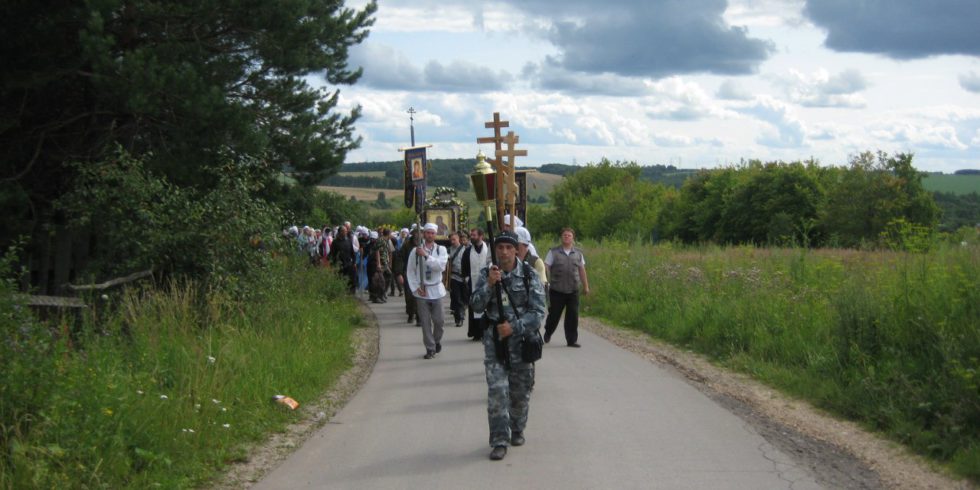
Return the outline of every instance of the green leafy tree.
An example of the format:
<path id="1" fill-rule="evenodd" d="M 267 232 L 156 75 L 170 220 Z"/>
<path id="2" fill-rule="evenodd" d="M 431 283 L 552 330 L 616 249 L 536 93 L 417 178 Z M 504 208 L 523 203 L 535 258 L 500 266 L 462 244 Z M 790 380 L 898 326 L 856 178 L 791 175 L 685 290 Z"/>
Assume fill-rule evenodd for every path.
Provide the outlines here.
<path id="1" fill-rule="evenodd" d="M 597 164 L 591 164 L 568 176 L 552 190 L 551 198 L 554 202 L 553 211 L 540 221 L 551 224 L 539 231 L 556 234 L 562 226 L 570 226 L 576 229 L 579 236 L 597 238 L 612 237 L 650 239 L 661 234 L 662 222 L 662 211 L 671 191 L 662 185 L 641 180 L 641 168 L 635 163 L 613 163 L 604 159 Z"/>
<path id="2" fill-rule="evenodd" d="M 826 199 L 820 211 L 819 226 L 825 234 L 838 244 L 846 246 L 856 246 L 877 241 L 890 222 L 901 218 L 910 224 L 932 228 L 938 224 L 939 210 L 930 194 L 922 187 L 921 174 L 912 167 L 912 154 L 901 154 L 891 157 L 882 152 L 877 153 L 865 152 L 852 158 L 849 168 L 828 174 Z"/>
<path id="3" fill-rule="evenodd" d="M 738 171 L 738 179 L 722 211 L 719 223 L 719 237 L 721 242 L 763 244 L 773 242 L 784 242 L 795 238 L 797 227 L 804 223 L 812 222 L 817 216 L 817 210 L 822 194 L 816 179 L 809 170 L 814 170 L 816 165 L 811 163 L 809 169 L 800 162 L 788 164 L 774 162 L 765 164 L 754 163 Z"/>
<path id="4" fill-rule="evenodd" d="M 0 193 L 2 242 L 24 233 L 37 240 L 64 217 L 53 209 L 54 201 L 77 188 L 80 167 L 112 157 L 115 143 L 145 163 L 145 168 L 178 188 L 210 189 L 221 185 L 223 167 L 247 168 L 250 180 L 271 185 L 284 169 L 302 183 L 312 184 L 340 166 L 349 150 L 360 144 L 352 129 L 360 108 L 344 113 L 337 110 L 339 86 L 356 82 L 361 72 L 347 66 L 348 49 L 365 38 L 377 5 L 371 1 L 362 11 L 346 8 L 342 0 L 283 0 L 268 2 L 237 0 L 209 0 L 190 2 L 171 0 L 96 0 L 85 2 L 37 2 L 10 0 L 0 6 L 3 69 L 0 76 Z M 254 191 L 265 197 L 283 186 L 262 185 Z M 315 88 L 308 83 L 309 77 L 321 77 L 330 88 Z"/>

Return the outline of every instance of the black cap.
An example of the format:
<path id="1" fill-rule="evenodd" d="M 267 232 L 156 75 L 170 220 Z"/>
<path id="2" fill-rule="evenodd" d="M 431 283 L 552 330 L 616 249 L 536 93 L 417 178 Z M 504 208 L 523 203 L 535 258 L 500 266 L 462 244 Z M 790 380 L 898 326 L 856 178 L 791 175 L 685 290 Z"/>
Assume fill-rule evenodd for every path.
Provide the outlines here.
<path id="1" fill-rule="evenodd" d="M 518 238 L 516 234 L 512 232 L 508 231 L 504 231 L 499 235 L 495 237 L 494 242 L 494 246 L 498 245 L 502 243 L 506 243 L 510 244 L 516 248 L 518 244 Z"/>

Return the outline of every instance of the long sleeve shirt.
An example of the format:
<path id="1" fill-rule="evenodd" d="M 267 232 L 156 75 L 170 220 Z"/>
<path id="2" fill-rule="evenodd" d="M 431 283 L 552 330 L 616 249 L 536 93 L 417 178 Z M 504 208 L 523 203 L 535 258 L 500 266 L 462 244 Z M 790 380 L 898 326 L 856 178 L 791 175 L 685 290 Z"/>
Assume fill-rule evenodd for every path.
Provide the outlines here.
<path id="1" fill-rule="evenodd" d="M 417 292 L 424 285 L 425 293 L 424 299 L 436 299 L 444 297 L 447 292 L 442 280 L 444 271 L 447 267 L 448 253 L 443 246 L 433 243 L 432 247 L 423 244 L 429 255 L 423 258 L 417 254 L 417 249 L 413 248 L 408 257 L 406 276 L 412 294 L 418 297 Z"/>

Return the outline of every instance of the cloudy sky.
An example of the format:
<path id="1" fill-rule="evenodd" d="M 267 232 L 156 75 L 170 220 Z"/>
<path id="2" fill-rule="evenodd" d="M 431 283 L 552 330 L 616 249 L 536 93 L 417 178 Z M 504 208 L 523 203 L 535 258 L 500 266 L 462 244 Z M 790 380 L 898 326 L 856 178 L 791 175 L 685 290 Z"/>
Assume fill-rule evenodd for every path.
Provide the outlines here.
<path id="1" fill-rule="evenodd" d="M 483 125 L 497 110 L 519 136 L 529 155 L 517 164 L 533 166 L 551 162 L 584 164 L 606 158 L 689 168 L 712 167 L 751 158 L 790 161 L 814 157 L 827 166 L 845 164 L 849 156 L 865 150 L 914 152 L 918 169 L 947 172 L 980 166 L 980 0 L 590 0 L 381 0 L 369 38 L 351 52 L 351 65 L 364 67 L 364 77 L 353 87 L 341 87 L 341 107 L 362 106 L 363 116 L 356 125 L 363 146 L 349 155 L 348 162 L 400 159 L 397 149 L 409 143 L 408 107 L 414 107 L 417 144 L 433 144 L 429 158 L 473 157 L 480 148 L 475 138 L 490 135 Z M 348 6 L 361 7 L 365 0 L 348 0 Z"/>

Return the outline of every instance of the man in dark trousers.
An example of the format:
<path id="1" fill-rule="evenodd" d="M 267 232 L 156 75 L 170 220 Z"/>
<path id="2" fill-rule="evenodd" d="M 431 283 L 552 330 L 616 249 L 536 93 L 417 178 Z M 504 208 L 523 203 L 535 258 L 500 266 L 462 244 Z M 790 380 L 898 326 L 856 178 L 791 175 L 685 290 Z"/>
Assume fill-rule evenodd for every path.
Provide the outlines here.
<path id="1" fill-rule="evenodd" d="M 538 339 L 540 326 L 545 314 L 545 299 L 543 286 L 536 272 L 524 262 L 516 258 L 518 242 L 516 234 L 504 232 L 493 241 L 498 264 L 482 270 L 471 300 L 472 309 L 485 314 L 488 326 L 483 336 L 485 372 L 488 386 L 488 419 L 490 432 L 491 460 L 499 460 L 505 457 L 508 446 L 522 446 L 525 442 L 524 431 L 527 423 L 530 396 L 534 383 L 534 362 L 523 357 L 523 343 Z"/>
<path id="2" fill-rule="evenodd" d="M 490 265 L 491 261 L 489 246 L 483 241 L 484 233 L 481 228 L 472 228 L 470 232 L 470 244 L 464 252 L 461 262 L 462 276 L 470 289 L 470 294 L 474 290 L 482 269 Z M 468 329 L 467 336 L 474 341 L 480 340 L 486 327 L 485 320 L 482 313 L 475 313 L 471 307 L 468 312 Z"/>
<path id="3" fill-rule="evenodd" d="M 347 279 L 349 292 L 353 294 L 355 292 L 357 277 L 356 279 L 355 253 L 349 231 L 344 225 L 338 228 L 338 235 L 333 241 L 330 251 L 330 259 L 335 269 L 339 274 Z"/>
<path id="4" fill-rule="evenodd" d="M 590 292 L 585 266 L 585 259 L 580 249 L 574 247 L 574 231 L 567 227 L 561 230 L 561 245 L 548 251 L 545 261 L 549 286 L 549 300 L 550 304 L 545 329 L 544 341 L 548 343 L 557 327 L 558 321 L 565 309 L 564 325 L 565 339 L 569 347 L 580 347 L 577 341 L 578 335 L 577 329 L 578 325 L 579 289 L 587 296 Z"/>

